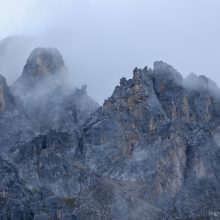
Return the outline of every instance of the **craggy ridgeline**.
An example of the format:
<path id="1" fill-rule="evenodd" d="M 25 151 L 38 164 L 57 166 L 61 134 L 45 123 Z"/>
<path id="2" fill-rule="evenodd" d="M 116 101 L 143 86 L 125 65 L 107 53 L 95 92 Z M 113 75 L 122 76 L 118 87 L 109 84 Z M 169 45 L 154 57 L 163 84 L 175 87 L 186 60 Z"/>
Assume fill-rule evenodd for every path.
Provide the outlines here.
<path id="1" fill-rule="evenodd" d="M 72 89 L 67 82 L 67 69 L 60 53 L 55 49 L 36 48 L 31 54 L 19 79 L 9 88 L 4 78 L 0 77 L 0 187 L 0 219 L 19 220 L 46 220 L 95 219 L 137 220 L 186 219 L 216 219 L 220 203 L 220 112 L 220 92 L 216 85 L 204 76 L 197 76 L 193 74 L 184 79 L 172 66 L 162 62 L 155 62 L 153 69 L 134 69 L 133 78 L 128 80 L 123 77 L 111 96 L 100 106 L 87 95 L 85 85 L 80 89 Z"/>

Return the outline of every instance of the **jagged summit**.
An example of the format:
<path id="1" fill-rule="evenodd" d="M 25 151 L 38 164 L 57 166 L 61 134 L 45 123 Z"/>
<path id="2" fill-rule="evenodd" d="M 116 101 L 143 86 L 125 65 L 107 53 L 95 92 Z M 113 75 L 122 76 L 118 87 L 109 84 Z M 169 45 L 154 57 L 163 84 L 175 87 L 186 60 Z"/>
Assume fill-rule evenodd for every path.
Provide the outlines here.
<path id="1" fill-rule="evenodd" d="M 67 71 L 67 67 L 66 67 L 62 56 L 58 50 L 54 48 L 35 48 L 31 53 L 24 67 L 22 74 L 16 81 L 12 87 L 14 93 L 19 96 L 23 97 L 36 95 L 43 94 L 52 91 L 57 88 L 61 86 L 65 87 L 66 75 Z"/>
<path id="2" fill-rule="evenodd" d="M 19 111 L 15 110 L 6 114 L 0 112 L 0 154 L 10 162 L 3 161 L 0 157 L 0 169 L 4 170 L 3 179 L 0 183 L 0 195 L 5 195 L 0 206 L 0 219 L 11 219 L 15 216 L 21 220 L 26 213 L 28 220 L 47 218 L 68 220 L 73 219 L 186 219 L 208 219 L 209 210 L 218 210 L 220 202 L 220 150 L 219 146 L 220 120 L 220 100 L 207 89 L 208 79 L 202 76 L 191 76 L 203 84 L 197 87 L 193 85 L 189 87 L 187 81 L 171 66 L 161 61 L 154 63 L 153 69 L 146 67 L 142 69 L 135 68 L 131 79 L 122 78 L 109 99 L 100 107 L 86 94 L 86 85 L 79 89 L 72 90 L 65 94 L 60 87 L 49 87 L 54 78 L 63 74 L 56 74 L 56 70 L 62 69 L 65 65 L 58 53 L 39 48 L 32 52 L 26 64 L 22 75 L 18 82 L 24 85 L 23 93 L 16 94 L 24 100 Z M 0 79 L 0 87 L 6 88 L 4 78 Z M 5 106 L 5 92 L 3 92 L 2 106 Z M 2 211 L 3 210 L 10 214 L 9 218 Z M 9 149 L 2 155 L 3 148 Z M 11 203 L 3 202 L 10 198 Z M 16 185 L 8 184 L 15 181 Z M 13 207 L 18 202 L 20 206 Z M 16 200 L 19 193 L 19 201 Z"/>
<path id="3" fill-rule="evenodd" d="M 35 77 L 43 77 L 46 76 L 44 75 L 61 73 L 64 68 L 65 68 L 65 64 L 62 56 L 58 50 L 54 48 L 35 48 L 31 53 L 24 68 L 22 75 L 31 75 Z"/>
<path id="4" fill-rule="evenodd" d="M 183 78 L 183 76 L 172 66 L 162 61 L 155 61 L 153 65 L 153 69 L 147 67 L 147 66 L 142 69 L 136 67 L 133 71 L 133 78 L 128 80 L 125 77 L 121 78 L 120 82 L 120 86 L 123 86 L 122 87 L 127 85 L 127 83 L 131 85 L 132 83 L 135 84 L 138 82 L 143 81 L 141 82 L 147 84 L 146 80 L 146 77 L 151 78 L 153 78 L 154 87 L 156 91 L 160 93 L 161 92 L 172 91 L 181 87 L 184 87 L 186 90 L 191 91 L 191 90 L 196 91 L 202 91 L 206 92 L 211 93 L 214 95 L 220 94 L 220 91 L 218 87 L 214 81 L 207 77 L 203 75 L 197 75 L 194 73 L 190 73 L 187 77 Z"/>
<path id="5" fill-rule="evenodd" d="M 186 89 L 190 90 L 207 92 L 211 92 L 214 96 L 218 97 L 220 93 L 220 91 L 218 87 L 215 82 L 203 75 L 199 75 L 198 77 L 195 73 L 191 73 L 183 80 L 183 84 Z"/>
<path id="6" fill-rule="evenodd" d="M 123 77 L 120 81 L 120 85 L 115 88 L 113 95 L 106 100 L 103 108 L 110 112 L 115 111 L 123 111 L 125 110 L 136 114 L 137 115 L 145 115 L 144 119 L 149 119 L 149 124 L 143 125 L 150 130 L 158 128 L 168 120 L 176 120 L 204 122 L 209 122 L 213 120 L 218 113 L 218 106 L 216 103 L 215 99 L 219 99 L 220 93 L 218 88 L 215 83 L 211 80 L 204 76 L 200 76 L 192 75 L 184 79 L 179 72 L 170 65 L 160 61 L 154 63 L 154 67 L 153 69 L 146 67 L 142 69 L 135 68 L 133 72 L 133 78 L 128 80 Z"/>
<path id="7" fill-rule="evenodd" d="M 123 77 L 120 81 L 120 85 L 122 86 L 126 85 L 126 81 L 131 83 L 131 81 L 135 84 L 140 83 L 142 80 L 142 83 L 149 84 L 149 80 L 147 83 L 146 79 L 153 78 L 154 80 L 155 87 L 159 87 L 157 89 L 162 91 L 163 90 L 170 89 L 174 87 L 182 86 L 183 82 L 183 78 L 181 74 L 174 68 L 170 65 L 162 61 L 155 61 L 153 65 L 153 69 L 149 68 L 146 66 L 142 69 L 136 67 L 133 71 L 133 79 L 127 81 L 125 77 Z"/>
<path id="8" fill-rule="evenodd" d="M 67 82 L 68 76 L 66 67 L 62 56 L 58 50 L 54 48 L 36 48 L 31 53 L 24 67 L 22 74 L 12 86 L 13 93 L 21 99 L 25 110 L 29 118 L 31 118 L 36 130 L 40 130 L 46 132 L 52 128 L 60 130 L 61 129 L 71 131 L 69 130 L 76 129 L 88 117 L 91 112 L 95 111 L 98 106 L 96 102 L 89 97 L 86 92 L 86 86 L 84 86 L 80 89 L 76 89 Z"/>

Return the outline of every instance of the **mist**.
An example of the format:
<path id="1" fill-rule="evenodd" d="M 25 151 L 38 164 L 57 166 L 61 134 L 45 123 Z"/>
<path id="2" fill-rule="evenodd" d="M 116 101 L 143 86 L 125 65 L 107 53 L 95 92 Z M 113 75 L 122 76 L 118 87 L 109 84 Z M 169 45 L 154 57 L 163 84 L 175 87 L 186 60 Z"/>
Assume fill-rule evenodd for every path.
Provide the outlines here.
<path id="1" fill-rule="evenodd" d="M 162 60 L 172 65 L 184 76 L 192 72 L 205 75 L 220 85 L 218 60 L 220 56 L 220 46 L 219 42 L 220 32 L 220 26 L 218 25 L 220 4 L 219 0 L 199 0 L 191 1 L 157 0 L 153 1 L 145 0 L 103 0 L 66 0 L 62 1 L 24 0 L 17 2 L 10 0 L 6 1 L 1 0 L 0 19 L 0 40 L 10 36 L 20 36 L 19 40 L 15 39 L 0 55 L 0 73 L 6 77 L 10 85 L 21 75 L 23 67 L 31 51 L 36 47 L 55 47 L 60 51 L 69 70 L 70 80 L 73 86 L 80 87 L 84 84 L 88 84 L 88 94 L 101 104 L 111 94 L 121 77 L 131 78 L 133 69 L 137 67 L 151 66 L 155 60 Z"/>

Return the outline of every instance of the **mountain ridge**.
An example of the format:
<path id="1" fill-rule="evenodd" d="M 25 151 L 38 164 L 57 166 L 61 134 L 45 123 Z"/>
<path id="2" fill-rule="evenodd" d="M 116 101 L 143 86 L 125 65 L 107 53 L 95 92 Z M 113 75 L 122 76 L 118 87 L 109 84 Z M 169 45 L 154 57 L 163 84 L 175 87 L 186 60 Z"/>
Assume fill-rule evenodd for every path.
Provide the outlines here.
<path id="1" fill-rule="evenodd" d="M 142 69 L 134 68 L 132 79 L 121 78 L 120 83 L 115 89 L 112 95 L 100 106 L 87 95 L 85 86 L 80 89 L 70 90 L 62 82 L 51 87 L 46 84 L 40 83 L 39 87 L 42 92 L 46 86 L 46 92 L 39 95 L 37 90 L 26 88 L 21 93 L 12 88 L 13 94 L 22 100 L 20 106 L 24 110 L 18 118 L 18 138 L 5 134 L 15 125 L 11 122 L 16 122 L 13 117 L 6 130 L 4 126 L 6 118 L 2 113 L 2 120 L 0 126 L 6 133 L 0 133 L 1 140 L 0 144 L 1 150 L 7 141 L 7 151 L 0 155 L 8 160 L 9 166 L 13 166 L 18 174 L 18 178 L 13 181 L 18 182 L 22 179 L 22 188 L 19 188 L 18 193 L 24 189 L 29 192 L 22 196 L 24 209 L 12 209 L 13 205 L 7 205 L 10 196 L 2 198 L 5 202 L 1 203 L 0 209 L 5 211 L 0 213 L 0 218 L 13 219 L 17 214 L 17 219 L 25 218 L 30 219 L 83 219 L 193 219 L 201 218 L 214 219 L 209 213 L 218 211 L 220 200 L 220 159 L 219 137 L 220 125 L 220 116 L 218 112 L 220 106 L 219 91 L 212 81 L 203 76 L 192 75 L 184 79 L 179 72 L 169 65 L 161 61 L 156 61 L 152 70 L 147 67 Z M 7 172 L 2 181 L 0 187 L 10 195 L 10 190 L 14 190 L 14 185 L 7 187 Z M 52 55 L 52 67 L 60 55 L 42 47 L 40 52 Z M 30 73 L 38 72 L 42 74 L 51 72 L 46 68 L 45 72 L 39 66 L 31 65 Z M 27 137 L 28 127 L 33 130 Z M 44 59 L 37 65 L 47 63 Z M 5 161 L 0 166 L 6 169 Z M 28 123 L 22 124 L 23 119 Z M 38 54 L 33 60 L 37 60 Z"/>

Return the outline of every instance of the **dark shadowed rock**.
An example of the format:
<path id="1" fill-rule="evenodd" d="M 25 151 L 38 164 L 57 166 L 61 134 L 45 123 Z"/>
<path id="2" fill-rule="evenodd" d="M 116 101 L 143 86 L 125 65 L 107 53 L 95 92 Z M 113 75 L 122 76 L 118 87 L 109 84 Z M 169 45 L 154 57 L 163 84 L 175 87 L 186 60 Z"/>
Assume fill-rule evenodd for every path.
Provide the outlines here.
<path id="1" fill-rule="evenodd" d="M 29 121 L 28 117 L 25 113 L 25 111 L 20 101 L 11 92 L 8 86 L 4 77 L 0 75 L 0 132 L 0 154 L 4 153 L 10 149 L 11 147 L 20 142 L 26 141 L 34 135 L 34 132 Z"/>
<path id="2" fill-rule="evenodd" d="M 15 219 L 22 220 L 24 219 L 31 220 L 33 216 L 32 215 L 31 209 L 30 207 L 29 200 L 31 197 L 31 192 L 25 187 L 24 182 L 21 181 L 18 175 L 18 173 L 15 167 L 11 164 L 1 158 L 0 159 L 0 171 L 1 175 L 0 182 L 0 219 Z"/>
<path id="3" fill-rule="evenodd" d="M 48 220 L 49 218 L 48 214 L 46 213 L 41 213 L 36 215 L 35 215 L 33 220 Z"/>

